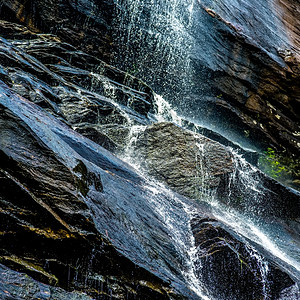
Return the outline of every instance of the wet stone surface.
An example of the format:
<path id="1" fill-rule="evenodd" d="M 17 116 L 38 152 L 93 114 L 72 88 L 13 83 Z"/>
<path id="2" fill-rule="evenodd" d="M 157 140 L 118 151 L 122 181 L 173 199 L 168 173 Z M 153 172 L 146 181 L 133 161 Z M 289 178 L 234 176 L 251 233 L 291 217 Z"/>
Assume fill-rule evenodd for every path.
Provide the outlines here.
<path id="1" fill-rule="evenodd" d="M 282 295 L 297 297 L 292 272 L 284 273 L 285 265 L 277 264 L 276 258 L 267 255 L 264 259 L 270 263 L 268 283 L 264 285 L 263 269 L 258 260 L 249 249 L 254 245 L 216 219 L 208 208 L 194 201 L 209 190 L 216 194 L 224 203 L 246 210 L 259 202 L 264 209 L 258 211 L 267 217 L 273 216 L 285 225 L 296 236 L 299 232 L 299 195 L 254 170 L 251 179 L 258 182 L 267 196 L 250 201 L 248 186 L 243 181 L 243 172 L 237 171 L 235 155 L 219 143 L 169 123 L 150 124 L 156 120 L 154 94 L 150 87 L 135 77 L 104 62 L 111 61 L 111 37 L 105 34 L 110 30 L 111 1 L 30 1 L 4 0 L 0 11 L 7 21 L 0 21 L 0 273 L 0 297 L 6 300 L 20 299 L 200 299 L 199 289 L 205 281 L 207 294 L 227 299 L 238 299 L 239 292 L 250 298 L 264 290 L 273 298 Z M 178 194 L 169 190 L 156 181 L 149 182 L 148 178 L 113 154 L 122 154 L 131 142 L 136 125 L 145 128 L 138 133 L 135 158 L 140 157 L 149 173 L 175 190 Z M 262 101 L 254 95 L 246 106 L 251 110 L 263 110 Z M 225 81 L 221 88 L 226 94 L 232 88 L 231 81 Z M 190 251 L 195 248 L 199 259 L 191 260 Z M 202 11 L 210 18 L 221 19 L 208 11 Z M 227 291 L 236 281 L 238 286 Z M 24 22 L 27 27 L 12 22 Z"/>

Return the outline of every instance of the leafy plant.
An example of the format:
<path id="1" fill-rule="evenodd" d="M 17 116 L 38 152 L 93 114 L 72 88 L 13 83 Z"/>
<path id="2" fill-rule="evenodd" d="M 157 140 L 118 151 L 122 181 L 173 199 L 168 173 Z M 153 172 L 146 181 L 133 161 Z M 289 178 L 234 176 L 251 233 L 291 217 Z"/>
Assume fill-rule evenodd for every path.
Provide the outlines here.
<path id="1" fill-rule="evenodd" d="M 265 151 L 263 156 L 260 157 L 259 162 L 260 165 L 264 172 L 268 174 L 270 176 L 276 179 L 286 174 L 287 169 L 286 168 L 279 160 L 279 156 L 276 154 L 275 150 L 271 148 L 267 148 L 267 151 Z"/>

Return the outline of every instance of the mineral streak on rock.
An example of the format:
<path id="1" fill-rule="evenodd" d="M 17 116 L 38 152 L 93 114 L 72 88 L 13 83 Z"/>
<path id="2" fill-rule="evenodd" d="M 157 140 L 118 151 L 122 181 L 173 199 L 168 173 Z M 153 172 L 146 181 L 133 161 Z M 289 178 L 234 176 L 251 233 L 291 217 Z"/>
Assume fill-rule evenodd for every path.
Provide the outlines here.
<path id="1" fill-rule="evenodd" d="M 286 34 L 289 39 L 290 39 L 290 43 L 294 46 L 293 49 L 297 53 L 298 57 L 298 61 L 299 60 L 300 50 L 300 26 L 299 28 L 300 22 L 300 14 L 299 3 L 295 0 L 276 0 L 274 6 L 277 13 L 283 22 L 286 29 Z"/>

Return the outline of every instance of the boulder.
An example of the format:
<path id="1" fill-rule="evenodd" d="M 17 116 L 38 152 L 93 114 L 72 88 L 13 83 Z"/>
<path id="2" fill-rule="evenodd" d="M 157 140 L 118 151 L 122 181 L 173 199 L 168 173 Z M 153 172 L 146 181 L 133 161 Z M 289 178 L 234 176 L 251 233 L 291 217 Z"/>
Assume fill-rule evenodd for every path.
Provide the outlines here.
<path id="1" fill-rule="evenodd" d="M 233 172 L 234 168 L 233 158 L 230 152 L 224 146 L 201 135 L 183 129 L 171 123 L 155 123 L 139 133 L 134 146 L 137 159 L 150 175 L 162 181 L 179 193 L 194 199 L 199 199 L 206 190 L 217 188 L 221 183 L 222 177 Z"/>

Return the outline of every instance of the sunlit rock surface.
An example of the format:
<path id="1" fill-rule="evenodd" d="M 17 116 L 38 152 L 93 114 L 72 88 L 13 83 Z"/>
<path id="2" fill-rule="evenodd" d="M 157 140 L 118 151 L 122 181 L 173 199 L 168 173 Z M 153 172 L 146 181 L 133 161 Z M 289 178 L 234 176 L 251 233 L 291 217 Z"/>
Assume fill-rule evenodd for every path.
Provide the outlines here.
<path id="1" fill-rule="evenodd" d="M 227 174 L 234 172 L 234 162 L 231 154 L 224 146 L 201 135 L 183 129 L 171 123 L 156 123 L 139 134 L 135 146 L 138 159 L 146 170 L 148 170 L 149 174 L 166 183 L 180 193 L 188 197 L 195 199 L 201 199 L 201 193 L 207 188 L 214 188 L 220 186 L 221 177 Z"/>

